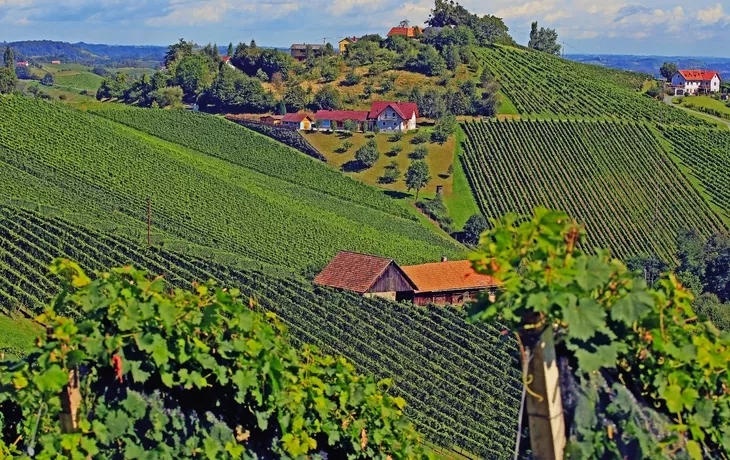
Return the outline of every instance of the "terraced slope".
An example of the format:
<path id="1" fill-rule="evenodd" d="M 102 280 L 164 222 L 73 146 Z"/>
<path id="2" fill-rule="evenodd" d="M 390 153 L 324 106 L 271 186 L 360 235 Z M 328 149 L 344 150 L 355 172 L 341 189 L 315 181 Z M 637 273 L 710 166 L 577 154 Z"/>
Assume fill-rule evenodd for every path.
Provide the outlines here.
<path id="1" fill-rule="evenodd" d="M 493 217 L 512 211 L 528 214 L 534 206 L 541 205 L 563 210 L 587 224 L 589 247 L 610 247 L 618 257 L 625 258 L 639 254 L 654 254 L 671 263 L 673 258 L 677 229 L 695 227 L 704 235 L 726 227 L 698 193 L 685 179 L 666 153 L 648 126 L 623 122 L 599 121 L 507 121 L 469 122 L 463 125 L 467 135 L 462 161 L 480 207 L 486 216 Z"/>
<path id="2" fill-rule="evenodd" d="M 699 182 L 713 204 L 719 207 L 726 218 L 730 220 L 730 132 L 713 129 L 659 126 L 665 138 L 672 144 L 672 152 L 689 171 L 694 178 Z"/>
<path id="3" fill-rule="evenodd" d="M 496 46 L 492 48 L 483 48 L 478 51 L 482 62 L 502 85 L 502 90 L 514 104 L 520 114 L 540 116 L 559 116 L 583 118 L 603 118 L 614 117 L 632 121 L 650 121 L 691 125 L 707 125 L 706 122 L 683 111 L 641 95 L 638 91 L 646 75 L 578 63 L 540 52 L 517 48 Z"/>
<path id="4" fill-rule="evenodd" d="M 356 295 L 318 288 L 297 278 L 282 278 L 249 269 L 236 269 L 198 258 L 185 256 L 157 247 L 147 249 L 127 239 L 26 210 L 0 207 L 0 285 L 0 310 L 21 308 L 30 313 L 38 310 L 58 288 L 57 281 L 46 277 L 48 262 L 58 256 L 75 259 L 87 270 L 130 264 L 147 269 L 153 274 L 162 274 L 176 286 L 189 287 L 191 281 L 213 279 L 226 286 L 239 288 L 244 295 L 255 297 L 264 309 L 277 313 L 290 327 L 294 342 L 316 344 L 328 353 L 344 355 L 355 363 L 360 371 L 393 380 L 392 391 L 408 400 L 407 413 L 431 443 L 445 448 L 468 452 L 480 458 L 510 458 L 516 430 L 521 381 L 515 358 L 515 341 L 500 342 L 499 329 L 491 326 L 467 324 L 461 312 L 452 308 L 434 307 L 425 308 L 363 298 Z"/>
<path id="5" fill-rule="evenodd" d="M 112 122 L 62 105 L 17 97 L 4 97 L 0 102 L 0 197 L 42 206 L 46 205 L 76 214 L 78 219 L 97 221 L 130 235 L 144 236 L 148 197 L 152 203 L 153 224 L 159 240 L 197 244 L 251 259 L 298 270 L 324 266 L 337 251 L 347 249 L 393 257 L 404 264 L 438 259 L 443 253 L 458 257 L 463 249 L 445 235 L 420 224 L 407 209 L 393 203 L 379 191 L 353 181 L 315 160 L 226 121 L 200 116 L 193 117 L 202 124 L 211 119 L 232 132 L 231 150 L 219 150 L 221 159 L 172 144 Z M 181 133 L 194 128 L 180 123 L 176 130 Z M 161 122 L 165 122 L 164 112 L 149 112 L 161 115 Z M 216 132 L 210 132 L 207 138 L 217 138 Z"/>

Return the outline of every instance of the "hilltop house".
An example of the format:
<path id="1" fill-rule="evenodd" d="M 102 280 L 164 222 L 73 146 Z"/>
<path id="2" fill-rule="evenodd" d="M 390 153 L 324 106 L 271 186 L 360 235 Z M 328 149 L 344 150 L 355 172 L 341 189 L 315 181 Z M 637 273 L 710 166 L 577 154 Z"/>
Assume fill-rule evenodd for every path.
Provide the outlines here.
<path id="1" fill-rule="evenodd" d="M 298 130 L 310 130 L 313 128 L 314 120 L 314 116 L 307 113 L 302 112 L 298 113 L 288 113 L 282 117 L 282 125 L 286 127 L 294 128 Z"/>
<path id="2" fill-rule="evenodd" d="M 396 131 L 405 132 L 417 128 L 418 108 L 416 103 L 408 102 L 399 102 L 377 101 L 372 103 L 368 118 L 373 123 L 377 125 L 381 131 Z"/>
<path id="3" fill-rule="evenodd" d="M 299 61 L 307 60 L 308 54 L 308 49 L 317 57 L 321 57 L 324 53 L 326 45 L 318 44 L 293 44 L 290 48 L 290 53 L 292 57 Z"/>
<path id="4" fill-rule="evenodd" d="M 475 273 L 469 261 L 449 261 L 445 258 L 440 262 L 401 267 L 392 259 L 344 251 L 336 256 L 314 280 L 315 284 L 356 292 L 366 297 L 379 297 L 397 301 L 411 301 L 417 305 L 426 305 L 432 303 L 440 305 L 449 304 L 459 305 L 476 298 L 479 293 L 485 291 L 493 292 L 497 287 L 497 281 L 489 276 Z"/>
<path id="5" fill-rule="evenodd" d="M 722 81 L 720 74 L 716 71 L 698 70 L 679 70 L 672 76 L 671 85 L 675 95 L 694 94 L 705 94 L 719 92 Z"/>
<path id="6" fill-rule="evenodd" d="M 399 35 L 404 36 L 408 38 L 419 38 L 423 33 L 423 29 L 419 27 L 394 27 L 388 32 L 387 36 L 390 37 L 395 35 Z"/>
<path id="7" fill-rule="evenodd" d="M 339 52 L 340 54 L 344 54 L 346 50 L 349 45 L 354 43 L 357 42 L 357 37 L 352 36 L 354 37 L 345 37 L 344 39 L 340 40 L 338 44 L 339 48 Z"/>
<path id="8" fill-rule="evenodd" d="M 231 62 L 231 57 L 229 56 L 221 56 L 221 61 L 228 65 L 229 67 L 234 68 L 235 68 Z"/>

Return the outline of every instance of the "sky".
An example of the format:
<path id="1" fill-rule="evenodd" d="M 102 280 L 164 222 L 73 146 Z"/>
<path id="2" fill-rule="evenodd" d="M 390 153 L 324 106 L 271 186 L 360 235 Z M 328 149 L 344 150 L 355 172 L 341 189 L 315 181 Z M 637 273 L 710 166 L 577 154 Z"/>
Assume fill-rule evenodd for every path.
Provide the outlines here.
<path id="1" fill-rule="evenodd" d="M 167 45 L 182 37 L 200 44 L 211 42 L 222 45 L 255 39 L 259 45 L 285 47 L 293 43 L 321 43 L 325 40 L 333 43 L 346 36 L 357 36 L 369 33 L 386 34 L 390 27 L 405 19 L 422 26 L 433 6 L 433 0 L 141 0 L 0 0 L 0 41 L 43 39 L 90 43 Z M 474 13 L 503 17 L 513 37 L 521 44 L 527 43 L 531 21 L 537 20 L 541 26 L 556 28 L 567 53 L 667 55 L 730 57 L 730 2 L 713 0 L 461 0 L 461 4 Z"/>

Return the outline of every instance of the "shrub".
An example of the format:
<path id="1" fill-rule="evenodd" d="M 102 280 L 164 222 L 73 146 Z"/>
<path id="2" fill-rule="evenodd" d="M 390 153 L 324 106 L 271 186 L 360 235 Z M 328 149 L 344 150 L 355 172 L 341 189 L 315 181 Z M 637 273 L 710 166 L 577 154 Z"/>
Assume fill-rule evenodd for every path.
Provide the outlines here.
<path id="1" fill-rule="evenodd" d="M 345 86 L 353 86 L 361 82 L 362 77 L 359 75 L 353 70 L 349 71 L 351 72 L 348 72 L 344 79 L 342 83 Z"/>
<path id="2" fill-rule="evenodd" d="M 418 131 L 420 132 L 416 133 L 411 140 L 411 143 L 416 145 L 421 144 L 425 144 L 423 143 L 429 142 L 430 138 L 429 134 L 427 132 L 423 131 Z"/>
<path id="3" fill-rule="evenodd" d="M 426 146 L 424 145 L 418 145 L 413 151 L 410 155 L 410 158 L 418 160 L 421 160 L 425 158 L 428 154 L 428 150 Z"/>
<path id="4" fill-rule="evenodd" d="M 377 149 L 377 145 L 375 141 L 371 139 L 364 145 L 358 149 L 355 155 L 355 159 L 362 165 L 367 168 L 372 167 L 376 163 L 379 158 L 379 153 Z"/>
<path id="5" fill-rule="evenodd" d="M 346 120 L 343 125 L 344 128 L 346 132 L 352 133 L 356 131 L 357 129 L 357 123 L 352 120 Z"/>
<path id="6" fill-rule="evenodd" d="M 442 195 L 438 194 L 432 199 L 427 201 L 421 201 L 416 204 L 424 213 L 437 222 L 444 231 L 451 232 L 453 223 L 452 219 L 448 216 L 448 211 L 443 200 Z"/>
<path id="7" fill-rule="evenodd" d="M 403 147 L 401 144 L 397 144 L 392 146 L 388 154 L 390 155 L 388 156 L 396 156 L 403 151 Z"/>
<path id="8" fill-rule="evenodd" d="M 148 278 L 146 273 L 127 267 L 100 274 L 93 282 L 74 262 L 55 260 L 49 271 L 64 278 L 64 289 L 41 318 L 49 328 L 24 360 L 0 363 L 0 432 L 0 451 L 16 456 L 34 447 L 39 458 L 57 458 L 62 451 L 66 458 L 97 458 L 148 457 L 191 458 L 205 452 L 212 457 L 307 457 L 317 453 L 342 458 L 355 451 L 373 457 L 423 455 L 417 435 L 403 414 L 404 400 L 380 392 L 389 383 L 356 374 L 353 365 L 343 358 L 327 356 L 314 347 L 294 348 L 287 339 L 286 328 L 273 313 L 259 313 L 253 300 L 242 301 L 238 289 L 223 290 L 212 282 L 195 286 L 195 292 L 170 289 L 163 277 Z M 73 419 L 78 426 L 75 434 L 65 434 Z"/>
<path id="9" fill-rule="evenodd" d="M 256 73 L 256 78 L 257 78 L 263 82 L 268 82 L 269 80 L 269 78 L 265 71 L 261 70 L 263 69 L 258 69 Z"/>
<path id="10" fill-rule="evenodd" d="M 341 147 L 337 150 L 339 154 L 340 153 L 344 153 L 348 151 L 354 145 L 349 140 L 345 140 L 347 141 L 344 141 Z"/>
<path id="11" fill-rule="evenodd" d="M 403 133 L 401 132 L 397 132 L 393 134 L 392 134 L 389 139 L 390 142 L 399 142 L 403 137 Z"/>
<path id="12" fill-rule="evenodd" d="M 380 183 L 385 184 L 391 184 L 396 182 L 400 178 L 401 172 L 400 168 L 396 160 L 392 160 L 390 164 L 385 167 L 383 175 L 378 179 Z"/>

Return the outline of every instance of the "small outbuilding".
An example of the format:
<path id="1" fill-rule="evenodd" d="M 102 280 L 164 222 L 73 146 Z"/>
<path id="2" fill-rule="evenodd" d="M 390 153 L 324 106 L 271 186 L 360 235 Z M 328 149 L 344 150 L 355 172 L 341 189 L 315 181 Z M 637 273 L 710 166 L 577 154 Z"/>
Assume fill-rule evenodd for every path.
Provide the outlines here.
<path id="1" fill-rule="evenodd" d="M 471 300 L 475 300 L 478 294 L 485 291 L 493 292 L 497 287 L 497 282 L 493 277 L 475 272 L 469 260 L 449 261 L 445 259 L 441 262 L 437 262 L 411 266 L 405 266 L 401 268 L 416 286 L 416 290 L 413 294 L 413 304 L 422 306 L 431 303 L 441 305 L 447 304 L 460 305 Z"/>
<path id="2" fill-rule="evenodd" d="M 282 117 L 282 122 L 283 126 L 294 128 L 298 130 L 312 130 L 314 121 L 314 116 L 308 113 L 301 112 L 299 113 L 288 113 Z"/>

